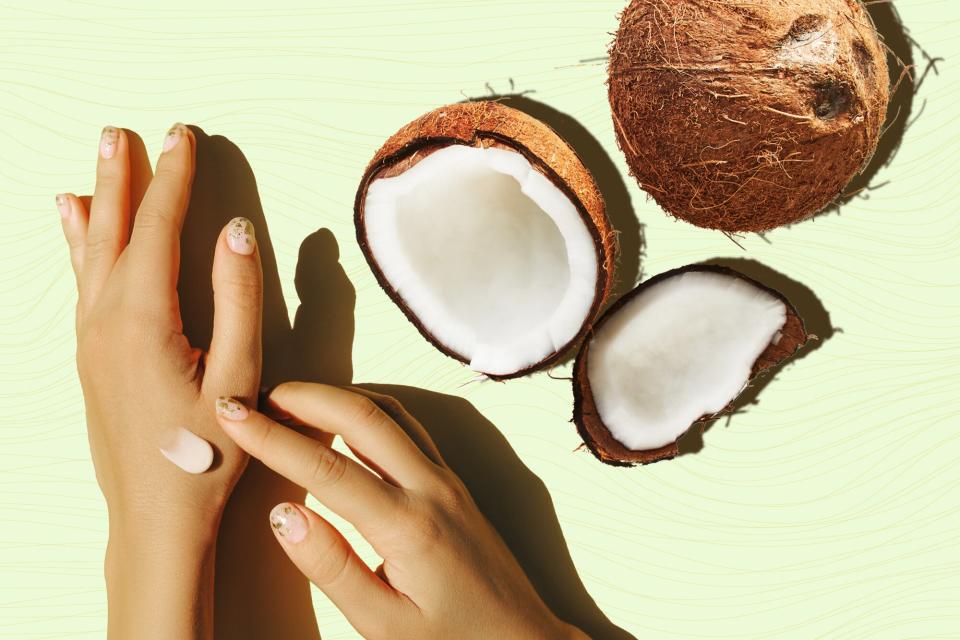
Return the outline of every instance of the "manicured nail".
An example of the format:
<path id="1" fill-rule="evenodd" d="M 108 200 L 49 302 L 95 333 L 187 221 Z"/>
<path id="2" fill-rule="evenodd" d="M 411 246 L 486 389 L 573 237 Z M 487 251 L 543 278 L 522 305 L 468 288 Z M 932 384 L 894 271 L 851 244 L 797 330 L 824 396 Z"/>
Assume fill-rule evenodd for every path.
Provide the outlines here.
<path id="1" fill-rule="evenodd" d="M 249 255 L 253 253 L 256 245 L 255 235 L 253 225 L 247 218 L 241 217 L 236 217 L 229 222 L 227 226 L 227 242 L 231 250 L 238 254 L 245 255 Z"/>
<path id="2" fill-rule="evenodd" d="M 298 543 L 306 537 L 308 527 L 306 519 L 300 510 L 290 503 L 281 503 L 273 508 L 270 514 L 270 522 L 271 526 L 279 536 L 291 543 Z"/>
<path id="3" fill-rule="evenodd" d="M 247 418 L 249 414 L 248 410 L 241 402 L 229 397 L 219 397 L 215 403 L 216 413 L 220 416 L 233 421 L 241 421 Z"/>
<path id="4" fill-rule="evenodd" d="M 71 210 L 66 194 L 56 194 L 56 205 L 62 219 L 66 219 L 70 214 Z"/>
<path id="5" fill-rule="evenodd" d="M 186 128 L 184 124 L 180 123 L 175 123 L 168 131 L 163 142 L 163 152 L 167 152 L 174 148 L 183 137 L 184 137 Z"/>
<path id="6" fill-rule="evenodd" d="M 100 153 L 102 158 L 109 159 L 113 157 L 115 153 L 118 139 L 118 128 L 111 126 L 107 126 L 102 129 L 100 144 Z"/>

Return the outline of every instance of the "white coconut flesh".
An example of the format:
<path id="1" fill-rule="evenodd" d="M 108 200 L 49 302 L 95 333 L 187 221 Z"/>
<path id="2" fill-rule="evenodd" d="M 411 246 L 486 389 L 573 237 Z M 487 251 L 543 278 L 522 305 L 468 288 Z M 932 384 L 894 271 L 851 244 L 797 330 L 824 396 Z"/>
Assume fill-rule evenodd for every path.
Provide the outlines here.
<path id="1" fill-rule="evenodd" d="M 746 386 L 757 358 L 772 343 L 776 344 L 786 320 L 786 306 L 781 299 L 737 276 L 707 271 L 686 271 L 648 286 L 607 319 L 598 329 L 589 346 L 587 374 L 599 417 L 615 439 L 631 450 L 651 450 L 672 443 L 699 418 L 722 411 Z"/>
<path id="2" fill-rule="evenodd" d="M 450 145 L 434 152 L 397 176 L 376 179 L 370 184 L 364 200 L 364 228 L 369 250 L 389 283 L 427 331 L 440 343 L 467 360 L 473 370 L 494 375 L 511 375 L 541 362 L 576 337 L 590 312 L 596 293 L 599 260 L 591 233 L 573 202 L 519 153 L 503 149 Z"/>

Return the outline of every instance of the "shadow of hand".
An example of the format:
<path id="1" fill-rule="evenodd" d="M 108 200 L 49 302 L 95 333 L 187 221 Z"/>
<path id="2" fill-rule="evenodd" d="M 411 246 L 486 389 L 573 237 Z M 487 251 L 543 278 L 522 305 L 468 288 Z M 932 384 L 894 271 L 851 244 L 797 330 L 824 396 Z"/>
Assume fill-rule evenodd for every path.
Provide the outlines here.
<path id="1" fill-rule="evenodd" d="M 447 463 L 463 480 L 480 509 L 498 531 L 547 605 L 562 619 L 580 628 L 595 640 L 632 640 L 633 636 L 613 624 L 602 612 L 587 592 L 577 573 L 563 536 L 551 498 L 544 483 L 526 467 L 497 428 L 467 401 L 462 398 L 407 386 L 363 384 L 363 387 L 395 397 L 425 427 Z"/>
<path id="2" fill-rule="evenodd" d="M 263 379 L 267 386 L 291 379 L 346 385 L 352 380 L 355 292 L 339 262 L 339 250 L 334 234 L 324 228 L 308 236 L 301 245 L 295 281 L 300 303 L 291 329 L 280 283 L 275 256 L 252 172 L 241 151 L 226 138 L 197 133 L 197 171 L 189 210 L 183 231 L 180 296 L 185 332 L 195 346 L 208 347 L 212 328 L 213 309 L 211 284 L 212 248 L 222 226 L 234 216 L 246 216 L 255 226 L 264 274 Z M 500 432 L 464 399 L 409 387 L 381 385 L 374 388 L 398 398 L 426 427 L 451 467 L 462 477 L 480 508 L 499 531 L 549 607 L 562 618 L 579 627 L 597 640 L 625 640 L 634 637 L 612 624 L 597 607 L 577 575 L 546 487 L 520 460 Z M 221 525 L 217 551 L 215 627 L 217 638 L 237 639 L 274 637 L 319 638 L 307 581 L 288 560 L 266 524 L 269 510 L 280 501 L 303 502 L 306 492 L 252 460 L 229 500 Z"/>
<path id="3" fill-rule="evenodd" d="M 188 214 L 183 228 L 179 292 L 185 332 L 193 346 L 208 348 L 212 331 L 213 299 L 210 276 L 215 242 L 222 227 L 236 215 L 250 219 L 256 231 L 264 280 L 263 339 L 263 384 L 270 385 L 293 379 L 340 384 L 351 382 L 354 291 L 340 265 L 337 245 L 330 230 L 321 230 L 307 237 L 301 247 L 295 283 L 302 302 L 291 330 L 269 232 L 252 171 L 240 150 L 225 137 L 208 135 L 194 127 L 197 138 L 197 167 Z M 309 583 L 289 561 L 267 526 L 267 514 L 275 504 L 285 501 L 303 502 L 306 492 L 252 459 L 230 498 L 221 523 L 216 560 L 215 611 L 216 637 L 234 640 L 246 638 L 287 637 L 307 640 L 320 638 L 312 606 Z"/>

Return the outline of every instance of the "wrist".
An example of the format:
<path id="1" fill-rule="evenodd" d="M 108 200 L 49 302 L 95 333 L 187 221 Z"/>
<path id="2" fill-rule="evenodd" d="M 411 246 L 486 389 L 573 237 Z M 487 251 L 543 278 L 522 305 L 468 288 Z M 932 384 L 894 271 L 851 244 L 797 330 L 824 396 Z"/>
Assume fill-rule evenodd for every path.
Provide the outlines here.
<path id="1" fill-rule="evenodd" d="M 179 522 L 172 520 L 165 531 L 151 527 L 138 527 L 111 521 L 110 534 L 104 563 L 108 602 L 108 638 L 153 638 L 154 629 L 158 637 L 175 637 L 189 639 L 209 638 L 212 628 L 213 598 L 213 582 L 216 542 L 215 528 L 211 535 L 205 527 L 187 526 L 182 531 Z M 178 629 L 175 636 L 168 634 L 172 627 Z"/>

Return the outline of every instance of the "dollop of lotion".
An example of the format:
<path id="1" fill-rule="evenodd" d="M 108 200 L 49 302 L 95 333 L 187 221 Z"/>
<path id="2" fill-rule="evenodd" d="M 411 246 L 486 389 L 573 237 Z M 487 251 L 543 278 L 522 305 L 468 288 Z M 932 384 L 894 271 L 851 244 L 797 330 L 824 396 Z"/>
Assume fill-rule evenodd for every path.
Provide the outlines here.
<path id="1" fill-rule="evenodd" d="M 213 461 L 213 448 L 209 442 L 183 427 L 178 427 L 167 432 L 163 443 L 160 447 L 160 452 L 175 465 L 187 472 L 193 474 L 200 474 L 209 469 Z"/>

